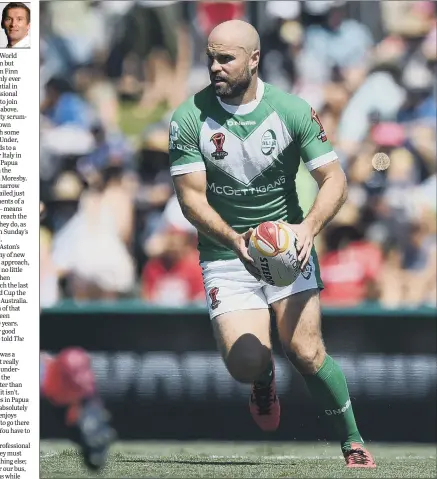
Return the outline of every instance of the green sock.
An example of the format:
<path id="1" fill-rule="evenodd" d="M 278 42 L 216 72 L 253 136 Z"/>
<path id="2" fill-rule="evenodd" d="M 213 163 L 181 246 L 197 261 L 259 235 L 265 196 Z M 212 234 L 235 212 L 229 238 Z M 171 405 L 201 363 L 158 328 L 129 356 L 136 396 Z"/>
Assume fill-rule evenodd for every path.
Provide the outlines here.
<path id="1" fill-rule="evenodd" d="M 313 397 L 317 399 L 323 408 L 327 416 L 339 434 L 341 443 L 342 449 L 350 449 L 352 443 L 357 443 L 364 444 L 360 435 L 356 424 L 345 377 L 339 365 L 328 354 L 326 357 L 320 369 L 314 375 L 303 375 L 307 386 Z"/>

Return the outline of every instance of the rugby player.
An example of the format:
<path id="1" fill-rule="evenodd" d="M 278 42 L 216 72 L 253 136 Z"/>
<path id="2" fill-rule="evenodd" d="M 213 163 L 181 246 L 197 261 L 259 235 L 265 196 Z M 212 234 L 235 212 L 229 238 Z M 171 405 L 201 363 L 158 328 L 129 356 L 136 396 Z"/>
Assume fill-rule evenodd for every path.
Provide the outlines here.
<path id="1" fill-rule="evenodd" d="M 82 348 L 72 347 L 63 349 L 56 355 L 52 356 L 45 353 L 40 353 L 40 390 L 41 396 L 48 400 L 56 409 L 60 416 L 60 419 L 66 427 L 69 438 L 79 445 L 85 465 L 90 469 L 96 471 L 101 470 L 105 465 L 109 448 L 115 437 L 115 433 L 109 423 L 109 415 L 98 395 L 95 383 L 95 377 L 91 367 L 91 362 L 88 354 Z M 44 214 L 44 204 L 40 202 L 40 219 Z"/>
<path id="2" fill-rule="evenodd" d="M 278 427 L 280 419 L 280 404 L 276 393 L 274 364 L 271 352 L 269 307 L 274 310 L 280 339 L 287 356 L 302 375 L 310 392 L 318 401 L 337 432 L 347 467 L 375 468 L 375 462 L 365 446 L 356 424 L 345 377 L 339 365 L 326 352 L 321 333 L 321 310 L 319 292 L 323 287 L 313 243 L 315 237 L 337 213 L 347 197 L 347 186 L 344 173 L 315 111 L 303 100 L 261 81 L 258 77 L 260 42 L 258 32 L 247 22 L 233 20 L 218 25 L 208 37 L 207 54 L 211 84 L 185 102 L 175 111 L 170 124 L 169 144 L 171 171 L 177 196 L 184 215 L 198 229 L 200 258 L 210 317 L 215 337 L 228 371 L 237 381 L 252 384 L 249 406 L 254 420 L 263 431 L 273 431 Z M 259 223 L 281 220 L 290 224 L 298 239 L 298 258 L 301 262 L 302 273 L 290 287 L 275 287 L 262 282 L 247 249 L 250 234 Z M 297 198 L 295 179 L 301 158 L 319 186 L 319 191 L 309 214 L 304 218 Z"/>
<path id="3" fill-rule="evenodd" d="M 96 471 L 100 470 L 105 466 L 109 448 L 115 437 L 115 433 L 109 424 L 109 415 L 96 391 L 94 374 L 91 368 L 90 359 L 87 353 L 80 348 L 66 348 L 55 356 L 40 354 L 40 387 L 41 395 L 45 398 L 55 407 L 67 429 L 68 437 L 79 446 L 86 466 L 90 469 Z"/>

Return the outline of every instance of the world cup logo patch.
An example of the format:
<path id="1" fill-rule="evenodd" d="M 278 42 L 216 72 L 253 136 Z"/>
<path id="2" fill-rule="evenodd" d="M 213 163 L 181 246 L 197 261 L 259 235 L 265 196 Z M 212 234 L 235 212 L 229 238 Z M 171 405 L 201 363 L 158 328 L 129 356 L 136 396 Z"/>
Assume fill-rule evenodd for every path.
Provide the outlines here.
<path id="1" fill-rule="evenodd" d="M 219 288 L 217 287 L 213 287 L 208 293 L 209 298 L 210 296 L 211 304 L 211 309 L 214 310 L 221 304 L 221 301 L 217 299 L 217 296 L 219 292 Z"/>
<path id="2" fill-rule="evenodd" d="M 212 141 L 214 145 L 216 150 L 211 154 L 214 159 L 217 160 L 223 160 L 228 154 L 228 152 L 224 151 L 223 146 L 226 138 L 224 134 L 222 133 L 216 133 L 211 137 L 210 141 Z"/>
<path id="3" fill-rule="evenodd" d="M 311 110 L 311 117 L 312 121 L 316 122 L 320 129 L 319 135 L 317 137 L 321 142 L 325 142 L 327 141 L 327 137 L 323 126 L 319 117 L 315 110 L 312 107 Z"/>

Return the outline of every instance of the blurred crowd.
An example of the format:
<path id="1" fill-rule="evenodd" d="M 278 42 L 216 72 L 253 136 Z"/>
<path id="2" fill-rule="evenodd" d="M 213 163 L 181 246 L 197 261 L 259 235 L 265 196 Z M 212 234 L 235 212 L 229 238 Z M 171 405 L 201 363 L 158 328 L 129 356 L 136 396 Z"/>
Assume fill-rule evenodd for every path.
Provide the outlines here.
<path id="1" fill-rule="evenodd" d="M 205 302 L 194 228 L 185 220 L 174 197 L 168 162 L 168 125 L 171 114 L 182 101 L 209 83 L 204 51 L 207 35 L 217 23 L 234 18 L 249 20 L 261 34 L 261 79 L 306 99 L 316 109 L 347 174 L 349 185 L 349 199 L 334 220 L 316 240 L 325 288 L 321 299 L 328 306 L 354 306 L 366 301 L 376 301 L 389 308 L 436 305 L 436 3 L 431 1 L 392 1 L 370 2 L 319 1 L 220 2 L 138 1 L 41 1 L 41 64 L 41 137 L 40 168 L 41 196 L 46 212 L 41 225 L 41 305 L 48 307 L 65 298 L 80 300 L 113 300 L 138 297 L 151 304 L 178 306 Z M 316 194 L 316 184 L 302 166 L 296 181 L 302 207 L 307 212 Z M 392 162 L 386 171 L 375 171 L 371 159 L 378 152 L 386 153 Z"/>

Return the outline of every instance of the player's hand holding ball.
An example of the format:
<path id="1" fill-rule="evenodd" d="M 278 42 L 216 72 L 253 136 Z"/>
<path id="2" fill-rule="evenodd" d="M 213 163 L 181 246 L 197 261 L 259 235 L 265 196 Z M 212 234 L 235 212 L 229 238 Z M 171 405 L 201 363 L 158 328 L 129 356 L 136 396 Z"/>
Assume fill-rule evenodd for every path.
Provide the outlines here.
<path id="1" fill-rule="evenodd" d="M 299 261 L 297 245 L 297 237 L 291 226 L 284 222 L 278 221 L 268 221 L 261 224 L 252 231 L 249 241 L 248 253 L 254 260 L 255 265 L 261 273 L 261 279 L 267 283 L 274 286 L 287 286 L 295 282 L 301 271 L 301 262 Z"/>
<path id="2" fill-rule="evenodd" d="M 290 224 L 281 220 L 278 222 L 285 225 L 289 228 L 295 233 L 297 241 L 296 242 L 296 247 L 298 254 L 298 260 L 301 265 L 301 271 L 304 271 L 307 264 L 308 264 L 314 242 L 314 235 L 311 228 L 307 223 L 303 222 L 300 224 Z"/>

